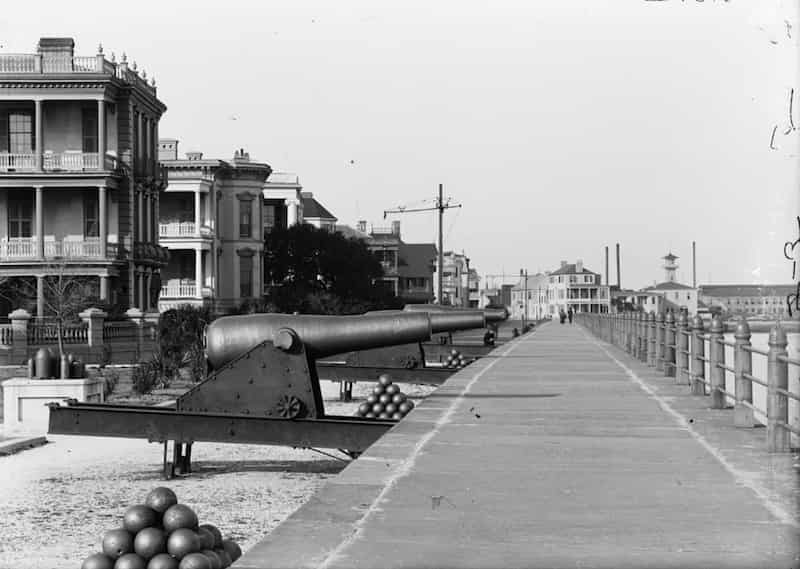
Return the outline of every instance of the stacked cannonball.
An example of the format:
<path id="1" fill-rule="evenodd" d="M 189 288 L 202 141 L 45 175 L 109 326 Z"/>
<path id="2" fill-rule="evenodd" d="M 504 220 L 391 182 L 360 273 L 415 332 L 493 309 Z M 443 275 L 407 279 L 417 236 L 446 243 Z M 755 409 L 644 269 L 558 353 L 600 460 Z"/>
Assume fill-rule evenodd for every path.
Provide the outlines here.
<path id="1" fill-rule="evenodd" d="M 460 369 L 464 367 L 469 363 L 463 355 L 456 349 L 452 349 L 450 353 L 445 361 L 445 367 L 449 369 Z"/>
<path id="2" fill-rule="evenodd" d="M 84 560 L 81 569 L 225 569 L 241 556 L 241 548 L 232 540 L 224 540 L 219 529 L 210 524 L 199 525 L 196 513 L 184 504 L 179 504 L 176 494 L 168 488 L 158 486 L 148 494 L 143 505 L 135 505 L 128 508 L 123 515 L 123 528 L 108 530 L 102 538 L 102 552 L 93 554 Z"/>
<path id="3" fill-rule="evenodd" d="M 414 403 L 408 399 L 406 395 L 402 393 L 397 385 L 392 382 L 391 377 L 387 374 L 383 374 L 378 378 L 378 382 L 371 395 L 368 396 L 365 402 L 360 405 L 356 413 L 357 416 L 365 418 L 389 419 L 400 420 L 414 408 Z"/>

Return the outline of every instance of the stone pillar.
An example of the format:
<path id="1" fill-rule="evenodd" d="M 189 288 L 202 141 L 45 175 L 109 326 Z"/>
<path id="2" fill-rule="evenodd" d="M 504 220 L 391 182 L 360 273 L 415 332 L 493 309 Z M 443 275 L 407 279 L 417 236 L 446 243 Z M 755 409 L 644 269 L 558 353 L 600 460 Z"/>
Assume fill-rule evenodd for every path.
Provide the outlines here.
<path id="1" fill-rule="evenodd" d="M 109 294 L 109 277 L 106 275 L 102 275 L 99 277 L 100 281 L 100 299 L 108 302 Z"/>
<path id="2" fill-rule="evenodd" d="M 141 268 L 137 270 L 137 280 L 139 299 L 138 303 L 142 310 L 146 312 L 148 307 L 145 304 L 145 296 L 144 285 L 145 283 L 143 271 Z"/>
<path id="3" fill-rule="evenodd" d="M 98 121 L 98 147 L 99 169 L 101 170 L 105 169 L 106 141 L 105 107 L 105 101 L 101 99 L 97 101 Z"/>
<path id="4" fill-rule="evenodd" d="M 30 313 L 25 310 L 20 308 L 13 311 L 8 316 L 11 323 L 12 335 L 12 348 L 19 353 L 24 354 L 27 352 L 27 331 L 29 322 L 31 318 Z"/>
<path id="5" fill-rule="evenodd" d="M 107 207 L 106 190 L 105 186 L 98 186 L 98 206 L 99 228 L 99 236 L 100 258 L 107 258 L 107 217 Z"/>
<path id="6" fill-rule="evenodd" d="M 196 289 L 195 294 L 197 298 L 201 298 L 201 289 L 203 285 L 202 255 L 202 252 L 199 246 L 195 249 L 195 273 Z"/>
<path id="7" fill-rule="evenodd" d="M 768 342 L 769 349 L 768 353 L 767 382 L 767 447 L 769 452 L 790 452 L 791 433 L 786 427 L 788 423 L 788 397 L 780 391 L 788 391 L 788 363 L 784 361 L 788 354 L 786 348 L 788 343 L 786 334 L 779 324 L 771 329 Z"/>
<path id="8" fill-rule="evenodd" d="M 43 219 L 44 215 L 43 198 L 43 186 L 34 186 L 35 190 L 35 211 L 36 227 L 37 249 L 37 254 L 40 259 L 44 259 L 45 255 L 44 246 L 44 234 Z"/>
<path id="9" fill-rule="evenodd" d="M 298 209 L 299 201 L 293 198 L 285 199 L 285 204 L 287 208 L 287 227 L 292 227 L 298 223 Z"/>
<path id="10" fill-rule="evenodd" d="M 37 283 L 37 318 L 43 318 L 45 310 L 44 304 L 45 304 L 44 284 L 45 275 L 36 275 Z"/>
<path id="11" fill-rule="evenodd" d="M 145 301 L 144 305 L 145 307 L 145 311 L 149 311 L 152 306 L 151 290 L 152 280 L 152 268 L 147 268 L 146 272 L 143 276 L 145 280 Z"/>
<path id="12" fill-rule="evenodd" d="M 138 215 L 138 234 L 135 239 L 135 241 L 144 241 L 144 213 L 143 194 L 143 190 L 141 187 L 137 189 L 137 197 L 138 205 L 137 209 Z"/>
<path id="13" fill-rule="evenodd" d="M 691 339 L 692 345 L 692 360 L 690 379 L 692 387 L 691 391 L 693 395 L 705 395 L 705 336 L 704 322 L 700 316 L 696 315 L 693 319 L 692 324 L 692 335 Z"/>
<path id="14" fill-rule="evenodd" d="M 752 407 L 752 381 L 744 376 L 752 374 L 752 353 L 748 350 L 751 346 L 751 334 L 749 326 L 744 316 L 739 319 L 735 333 L 734 367 L 735 373 L 735 389 L 736 401 L 734 409 L 734 423 L 736 427 L 751 428 L 755 426 L 754 414 Z"/>
<path id="15" fill-rule="evenodd" d="M 87 339 L 89 347 L 99 347 L 103 345 L 103 332 L 104 322 L 107 317 L 107 313 L 97 308 L 89 308 L 78 315 L 88 326 L 88 330 Z"/>
<path id="16" fill-rule="evenodd" d="M 201 219 L 201 197 L 199 189 L 196 189 L 194 193 L 194 205 L 195 235 L 200 235 Z"/>
<path id="17" fill-rule="evenodd" d="M 709 373 L 711 404 L 712 409 L 721 409 L 725 408 L 726 400 L 726 396 L 724 392 L 726 384 L 725 379 L 726 375 L 725 364 L 725 347 L 721 342 L 724 336 L 724 324 L 718 315 L 712 319 L 709 337 Z"/>
<path id="18" fill-rule="evenodd" d="M 145 197 L 146 201 L 146 237 L 144 240 L 148 242 L 152 242 L 156 240 L 153 239 L 152 226 L 152 214 L 153 210 L 152 203 L 152 194 L 148 191 Z"/>
<path id="19" fill-rule="evenodd" d="M 37 170 L 42 170 L 43 166 L 43 139 L 43 122 L 42 101 L 38 99 L 34 101 L 35 105 L 34 124 L 35 122 L 35 146 L 34 150 L 35 154 L 35 164 Z"/>
<path id="20" fill-rule="evenodd" d="M 131 308 L 125 313 L 129 320 L 133 322 L 136 326 L 136 343 L 137 347 L 135 360 L 139 360 L 141 356 L 141 349 L 144 339 L 144 313 L 140 310 L 136 308 Z"/>

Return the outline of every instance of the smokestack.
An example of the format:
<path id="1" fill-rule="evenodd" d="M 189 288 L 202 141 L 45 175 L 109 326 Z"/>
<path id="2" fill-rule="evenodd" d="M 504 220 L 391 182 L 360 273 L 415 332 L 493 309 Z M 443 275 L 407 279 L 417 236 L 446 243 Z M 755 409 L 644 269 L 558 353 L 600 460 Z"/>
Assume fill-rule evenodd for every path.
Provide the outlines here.
<path id="1" fill-rule="evenodd" d="M 605 271 L 606 285 L 610 286 L 609 263 L 609 247 L 605 245 Z"/>
<path id="2" fill-rule="evenodd" d="M 620 246 L 618 242 L 616 245 L 616 255 L 617 277 L 617 287 L 621 290 L 621 277 L 620 254 Z"/>
<path id="3" fill-rule="evenodd" d="M 696 281 L 696 243 L 694 240 L 692 243 L 692 278 L 693 288 L 697 288 Z"/>

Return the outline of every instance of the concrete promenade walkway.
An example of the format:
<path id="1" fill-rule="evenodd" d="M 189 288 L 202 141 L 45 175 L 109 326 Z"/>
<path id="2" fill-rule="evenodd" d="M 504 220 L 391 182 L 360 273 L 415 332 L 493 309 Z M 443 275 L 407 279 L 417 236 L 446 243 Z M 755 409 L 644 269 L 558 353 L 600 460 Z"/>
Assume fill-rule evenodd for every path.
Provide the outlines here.
<path id="1" fill-rule="evenodd" d="M 551 323 L 501 347 L 452 378 L 238 562 L 234 567 L 250 569 L 315 567 L 326 568 L 528 568 L 585 567 L 608 568 L 733 567 L 800 568 L 800 528 L 796 486 L 777 493 L 761 485 L 764 477 L 753 474 L 764 466 L 737 463 L 670 404 L 676 397 L 661 395 L 652 385 L 654 374 L 618 350 L 594 339 L 582 327 Z M 771 466 L 779 479 L 797 484 L 798 472 L 792 471 L 791 456 L 782 455 Z"/>

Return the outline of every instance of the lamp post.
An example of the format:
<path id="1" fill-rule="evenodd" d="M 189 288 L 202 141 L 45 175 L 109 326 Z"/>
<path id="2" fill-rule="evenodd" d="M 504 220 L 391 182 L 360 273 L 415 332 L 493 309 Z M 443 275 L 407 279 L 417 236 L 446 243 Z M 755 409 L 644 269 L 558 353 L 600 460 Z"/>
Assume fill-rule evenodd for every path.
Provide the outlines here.
<path id="1" fill-rule="evenodd" d="M 528 273 L 527 269 L 520 269 L 520 276 L 524 278 L 524 308 L 522 320 L 522 327 L 524 331 L 526 325 L 526 321 L 528 313 Z"/>

